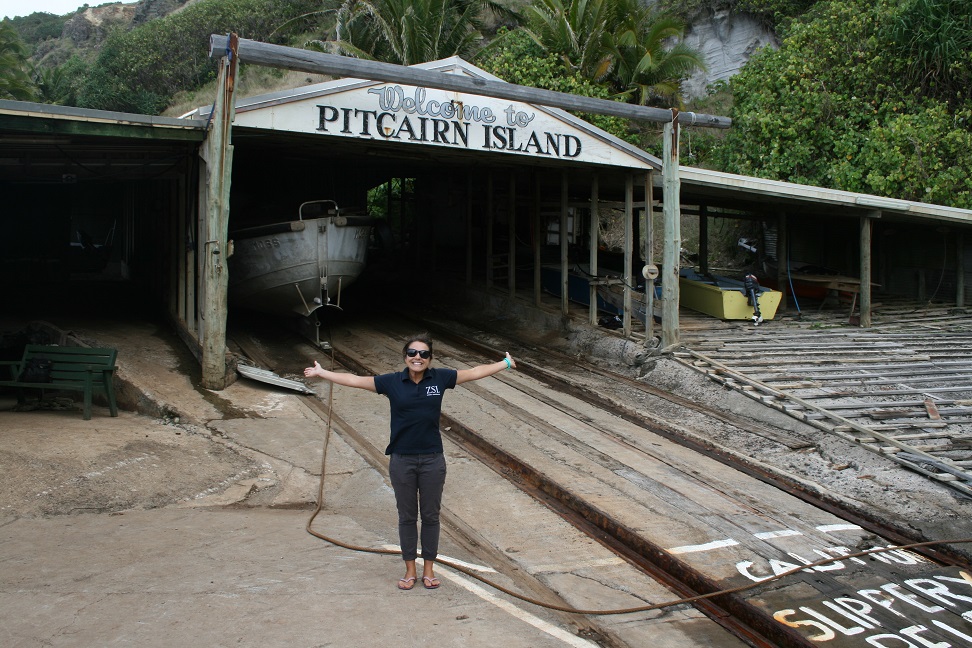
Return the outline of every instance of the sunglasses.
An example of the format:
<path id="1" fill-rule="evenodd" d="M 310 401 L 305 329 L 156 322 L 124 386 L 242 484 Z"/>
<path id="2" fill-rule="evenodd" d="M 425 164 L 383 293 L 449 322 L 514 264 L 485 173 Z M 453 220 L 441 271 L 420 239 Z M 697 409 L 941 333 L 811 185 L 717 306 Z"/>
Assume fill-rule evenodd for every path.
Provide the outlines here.
<path id="1" fill-rule="evenodd" d="M 412 348 L 408 348 L 406 352 L 407 357 L 414 357 L 418 355 L 423 359 L 427 359 L 431 357 L 431 351 L 427 350 L 421 350 Z"/>

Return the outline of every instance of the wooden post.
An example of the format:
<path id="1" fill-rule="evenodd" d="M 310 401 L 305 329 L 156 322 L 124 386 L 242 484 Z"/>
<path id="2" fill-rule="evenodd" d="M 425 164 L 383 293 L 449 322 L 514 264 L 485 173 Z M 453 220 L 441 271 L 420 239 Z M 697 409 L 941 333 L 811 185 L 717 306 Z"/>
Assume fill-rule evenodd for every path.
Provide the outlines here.
<path id="1" fill-rule="evenodd" d="M 598 275 L 598 250 L 599 228 L 599 210 L 598 206 L 599 198 L 599 179 L 596 172 L 592 178 L 591 189 L 589 223 L 589 274 L 595 277 Z M 591 326 L 597 326 L 598 322 L 597 295 L 597 286 L 591 283 L 589 293 L 589 320 Z"/>
<path id="2" fill-rule="evenodd" d="M 645 175 L 645 196 L 644 223 L 642 227 L 643 239 L 643 256 L 646 266 L 650 267 L 654 265 L 653 254 L 654 237 L 653 218 L 653 194 L 654 170 L 650 169 Z M 646 276 L 645 281 L 646 326 L 645 347 L 652 346 L 654 335 L 654 323 L 655 280 Z"/>
<path id="3" fill-rule="evenodd" d="M 679 343 L 679 258 L 681 245 L 680 224 L 680 181 L 678 168 L 679 164 L 679 127 L 676 119 L 678 111 L 672 108 L 672 121 L 663 125 L 663 149 L 662 166 L 664 201 L 663 205 L 665 246 L 663 254 L 662 285 L 662 326 L 661 349 L 667 349 Z"/>
<path id="4" fill-rule="evenodd" d="M 542 302 L 542 247 L 546 233 L 542 216 L 541 197 L 541 181 L 540 174 L 535 172 L 534 181 L 534 194 L 533 209 L 534 229 L 533 245 L 534 265 L 534 302 L 535 306 L 540 307 Z"/>
<path id="5" fill-rule="evenodd" d="M 709 273 L 708 230 L 708 226 L 707 205 L 701 204 L 699 207 L 699 246 L 698 253 L 700 273 L 705 276 Z"/>
<path id="6" fill-rule="evenodd" d="M 471 173 L 467 173 L 466 194 L 466 281 L 467 285 L 472 285 L 473 279 L 473 209 L 472 186 L 472 177 Z"/>
<path id="7" fill-rule="evenodd" d="M 781 299 L 778 310 L 782 313 L 788 306 L 788 300 L 787 296 L 790 289 L 789 276 L 789 267 L 788 220 L 788 215 L 784 212 L 779 215 L 777 219 L 777 240 L 776 244 L 777 274 L 776 281 L 781 293 Z"/>
<path id="8" fill-rule="evenodd" d="M 494 248 L 493 246 L 494 210 L 493 191 L 494 187 L 493 182 L 493 174 L 491 170 L 487 175 L 486 204 L 486 230 L 485 234 L 486 242 L 486 290 L 489 291 L 493 288 L 493 266 L 494 262 L 493 257 Z"/>
<path id="9" fill-rule="evenodd" d="M 234 89 L 237 66 L 236 39 L 234 34 L 229 41 L 229 49 L 221 60 L 212 124 L 202 151 L 207 163 L 207 183 L 205 237 L 200 242 L 203 285 L 203 301 L 201 335 L 202 367 L 201 385 L 206 389 L 221 390 L 227 386 L 226 367 L 226 334 L 228 271 L 226 267 L 229 209 L 229 199 L 232 171 L 233 147 L 231 141 L 232 122 L 235 116 Z"/>
<path id="10" fill-rule="evenodd" d="M 964 308 L 965 288 L 964 239 L 963 232 L 958 232 L 956 236 L 956 306 L 959 308 Z"/>
<path id="11" fill-rule="evenodd" d="M 863 328 L 870 328 L 872 324 L 871 273 L 871 248 L 873 225 L 873 219 L 880 217 L 881 211 L 871 211 L 860 219 L 860 300 L 859 307 L 860 311 L 859 326 Z"/>
<path id="12" fill-rule="evenodd" d="M 569 316 L 569 304 L 568 291 L 569 279 L 568 256 L 568 180 L 566 171 L 561 172 L 560 221 L 559 241 L 560 247 L 561 285 L 561 312 L 564 317 Z"/>
<path id="13" fill-rule="evenodd" d="M 515 173 L 511 171 L 509 182 L 509 203 L 508 226 L 508 286 L 510 298 L 515 298 L 516 282 L 515 272 L 516 264 L 516 239 L 515 235 L 516 225 L 516 178 Z"/>
<path id="14" fill-rule="evenodd" d="M 623 280 L 623 301 L 622 330 L 623 334 L 627 339 L 631 334 L 631 320 L 632 300 L 631 287 L 633 283 L 632 273 L 634 236 L 633 229 L 633 174 L 627 173 L 625 179 L 624 241 L 623 257 L 625 266 L 622 274 Z"/>

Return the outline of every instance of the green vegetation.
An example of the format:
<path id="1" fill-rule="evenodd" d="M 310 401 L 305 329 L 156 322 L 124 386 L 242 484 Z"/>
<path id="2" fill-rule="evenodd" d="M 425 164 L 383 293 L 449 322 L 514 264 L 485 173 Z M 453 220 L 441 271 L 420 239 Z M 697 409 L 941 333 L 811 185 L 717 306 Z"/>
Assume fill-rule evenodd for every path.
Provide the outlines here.
<path id="1" fill-rule="evenodd" d="M 502 29 L 491 46 L 484 50 L 475 61 L 478 66 L 507 82 L 554 91 L 604 99 L 612 98 L 608 88 L 585 79 L 575 74 L 565 73 L 560 57 L 555 54 L 545 54 L 533 40 L 522 30 L 507 31 Z M 601 115 L 577 114 L 583 119 L 608 132 L 633 144 L 638 144 L 637 135 L 631 132 L 627 122 L 621 118 Z"/>
<path id="2" fill-rule="evenodd" d="M 955 0 L 835 0 L 817 5 L 805 18 L 792 24 L 779 51 L 761 51 L 731 82 L 734 98 L 733 125 L 720 150 L 725 171 L 967 208 L 972 207 L 972 183 L 968 171 L 972 166 L 972 108 L 967 89 L 972 31 L 972 6 Z"/>
<path id="3" fill-rule="evenodd" d="M 25 43 L 38 43 L 50 39 L 59 38 L 70 15 L 61 16 L 44 12 L 35 12 L 27 16 L 17 17 L 9 20 Z"/>
<path id="4" fill-rule="evenodd" d="M 96 35 L 80 45 L 60 36 L 69 17 L 37 13 L 0 24 L 0 97 L 154 114 L 169 108 L 177 95 L 186 101 L 212 84 L 217 66 L 205 48 L 210 34 L 234 31 L 245 38 L 301 46 L 408 65 L 458 54 L 509 82 L 564 92 L 733 117 L 733 127 L 727 131 L 687 129 L 682 134 L 682 160 L 692 165 L 744 174 L 972 209 L 972 2 L 960 0 L 662 0 L 650 9 L 637 0 L 199 0 L 170 15 L 137 26 L 101 24 Z M 725 11 L 750 15 L 776 27 L 782 46 L 757 53 L 732 81 L 713 85 L 708 96 L 680 106 L 679 82 L 702 65 L 697 54 L 679 44 L 686 20 Z M 631 124 L 614 117 L 580 115 L 605 130 L 655 154 L 660 153 L 655 125 Z M 252 77 L 283 83 L 283 75 L 272 72 Z"/>
<path id="5" fill-rule="evenodd" d="M 675 13 L 684 19 L 689 21 L 701 15 L 712 14 L 722 11 L 728 11 L 735 14 L 748 14 L 758 19 L 763 23 L 774 27 L 784 23 L 789 19 L 802 14 L 814 5 L 819 0 L 662 0 L 659 4 L 664 9 Z"/>
<path id="6" fill-rule="evenodd" d="M 325 48 L 356 57 L 405 65 L 411 65 L 456 56 L 470 58 L 480 47 L 487 18 L 494 15 L 512 17 L 512 12 L 491 0 L 348 0 L 338 9 L 333 40 L 326 41 Z"/>
<path id="7" fill-rule="evenodd" d="M 698 69 L 705 69 L 700 54 L 678 41 L 684 35 L 685 25 L 679 18 L 644 6 L 637 0 L 536 0 L 526 11 L 526 32 L 546 55 L 554 55 L 561 61 L 566 71 L 594 83 L 603 84 L 615 95 L 633 103 L 645 105 L 680 105 L 680 81 Z"/>
<path id="8" fill-rule="evenodd" d="M 129 31 L 116 30 L 108 36 L 93 62 L 88 64 L 77 56 L 63 66 L 64 79 L 58 86 L 61 96 L 52 97 L 81 107 L 153 114 L 163 111 L 178 91 L 197 87 L 216 77 L 217 63 L 208 56 L 207 44 L 211 34 L 233 31 L 245 38 L 279 43 L 306 27 L 321 5 L 319 0 L 236 0 L 230 3 L 217 0 L 204 0 L 163 18 L 150 21 Z M 287 30 L 277 30 L 286 23 Z"/>
<path id="9" fill-rule="evenodd" d="M 37 90 L 28 72 L 29 65 L 27 61 L 27 48 L 8 19 L 0 22 L 0 99 L 8 99 L 28 101 L 37 99 Z"/>

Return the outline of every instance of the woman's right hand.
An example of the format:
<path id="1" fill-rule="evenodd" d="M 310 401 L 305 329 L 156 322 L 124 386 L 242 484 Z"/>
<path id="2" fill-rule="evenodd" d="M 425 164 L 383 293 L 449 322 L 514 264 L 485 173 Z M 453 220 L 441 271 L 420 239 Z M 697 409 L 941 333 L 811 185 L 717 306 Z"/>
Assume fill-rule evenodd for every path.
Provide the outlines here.
<path id="1" fill-rule="evenodd" d="M 323 370 L 319 363 L 315 359 L 313 367 L 308 367 L 304 369 L 304 377 L 310 377 L 315 376 L 322 377 Z"/>

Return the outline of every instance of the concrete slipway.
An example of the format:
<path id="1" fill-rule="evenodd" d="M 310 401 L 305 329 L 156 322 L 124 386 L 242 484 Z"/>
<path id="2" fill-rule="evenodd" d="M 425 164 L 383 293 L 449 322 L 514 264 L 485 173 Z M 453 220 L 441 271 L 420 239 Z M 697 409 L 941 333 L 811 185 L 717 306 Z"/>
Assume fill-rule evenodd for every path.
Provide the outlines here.
<path id="1" fill-rule="evenodd" d="M 123 411 L 115 418 L 96 405 L 92 420 L 84 421 L 76 408 L 0 412 L 0 617 L 5 646 L 419 646 L 594 646 L 589 637 L 612 636 L 615 644 L 639 645 L 632 637 L 654 633 L 657 646 L 742 645 L 692 608 L 674 609 L 655 621 L 646 615 L 592 619 L 553 612 L 518 602 L 452 570 L 437 569 L 444 586 L 437 590 L 398 591 L 396 582 L 403 572 L 400 557 L 354 552 L 327 543 L 305 532 L 318 490 L 325 426 L 300 395 L 242 379 L 219 394 L 195 390 L 187 376 L 184 346 L 161 325 L 142 321 L 75 321 L 71 332 L 91 344 L 116 346 L 121 359 L 122 402 L 149 415 Z M 603 568 L 622 578 L 628 566 L 477 463 L 453 455 L 449 478 L 464 491 L 488 492 L 497 507 L 516 507 L 507 517 L 485 521 L 510 534 L 534 534 L 529 550 L 551 565 L 589 561 L 592 576 L 578 578 L 573 591 L 595 608 L 632 604 L 585 594 Z M 397 542 L 393 496 L 384 478 L 336 434 L 329 436 L 324 508 L 313 529 L 353 544 L 384 548 Z M 641 576 L 631 575 L 640 594 L 655 601 L 674 598 Z M 482 564 L 444 532 L 441 555 Z M 510 579 L 493 573 L 497 581 L 510 587 Z M 2 395 L 4 410 L 16 403 Z M 295 373 L 305 361 L 295 354 Z"/>

